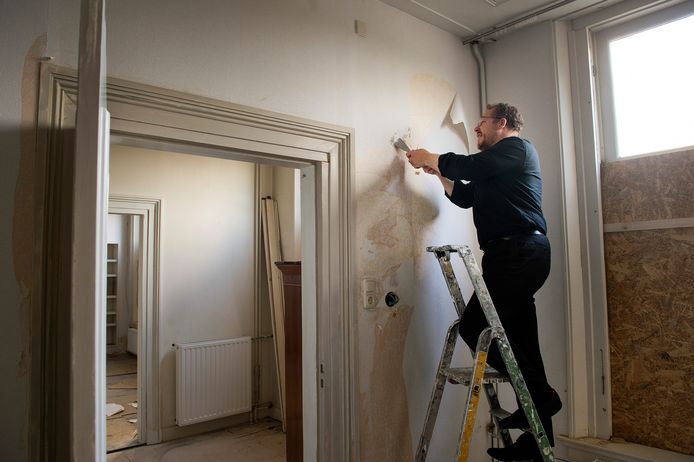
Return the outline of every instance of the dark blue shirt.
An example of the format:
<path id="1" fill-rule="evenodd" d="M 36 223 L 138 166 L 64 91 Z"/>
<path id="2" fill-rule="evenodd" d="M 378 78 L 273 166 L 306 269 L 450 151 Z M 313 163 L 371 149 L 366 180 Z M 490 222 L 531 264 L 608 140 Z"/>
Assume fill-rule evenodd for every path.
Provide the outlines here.
<path id="1" fill-rule="evenodd" d="M 546 223 L 541 209 L 542 187 L 539 158 L 535 147 L 527 140 L 517 137 L 509 137 L 501 140 L 488 149 L 474 155 L 458 155 L 451 153 L 440 155 L 438 163 L 439 170 L 444 177 L 454 180 L 454 186 L 451 196 L 446 195 L 455 204 L 463 208 L 473 207 L 473 218 L 477 230 L 478 240 L 482 249 L 493 240 L 508 236 L 531 233 L 536 230 L 546 235 Z"/>

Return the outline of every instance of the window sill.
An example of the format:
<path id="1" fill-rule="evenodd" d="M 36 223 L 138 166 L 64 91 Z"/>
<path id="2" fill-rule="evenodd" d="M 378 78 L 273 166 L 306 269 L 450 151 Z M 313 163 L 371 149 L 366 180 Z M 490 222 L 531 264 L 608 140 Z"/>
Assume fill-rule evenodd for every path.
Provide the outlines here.
<path id="1" fill-rule="evenodd" d="M 581 438 L 575 439 L 560 435 L 557 439 L 557 450 L 560 458 L 564 457 L 574 462 L 694 462 L 694 457 L 674 452 L 626 442 L 615 442 L 594 438 Z"/>

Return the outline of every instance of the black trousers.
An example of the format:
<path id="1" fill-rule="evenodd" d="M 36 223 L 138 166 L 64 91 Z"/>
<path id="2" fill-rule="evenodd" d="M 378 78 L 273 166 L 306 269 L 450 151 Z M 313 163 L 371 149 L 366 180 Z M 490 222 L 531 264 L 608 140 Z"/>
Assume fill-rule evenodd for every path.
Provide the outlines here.
<path id="1" fill-rule="evenodd" d="M 482 270 L 484 279 L 514 354 L 534 402 L 538 407 L 551 398 L 553 391 L 548 383 L 539 344 L 537 319 L 534 295 L 544 283 L 550 271 L 551 250 L 547 237 L 543 235 L 528 235 L 498 241 L 485 248 L 482 264 Z M 473 294 L 463 314 L 459 329 L 461 336 L 470 348 L 475 349 L 479 335 L 488 325 L 477 296 Z M 500 372 L 507 372 L 495 342 L 492 342 L 487 362 Z M 550 440 L 553 444 L 553 434 L 550 417 L 541 419 Z"/>

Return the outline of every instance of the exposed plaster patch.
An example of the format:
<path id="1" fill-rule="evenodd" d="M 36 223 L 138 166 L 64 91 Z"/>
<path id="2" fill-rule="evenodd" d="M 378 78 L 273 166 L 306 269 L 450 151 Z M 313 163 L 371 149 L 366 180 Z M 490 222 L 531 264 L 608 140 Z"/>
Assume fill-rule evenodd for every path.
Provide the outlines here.
<path id="1" fill-rule="evenodd" d="M 453 130 L 466 142 L 464 115 L 455 91 L 446 81 L 424 74 L 411 78 L 409 128 L 395 135 L 389 142 L 384 136 L 382 150 L 360 151 L 361 162 L 357 174 L 357 235 L 360 239 L 357 258 L 360 277 L 381 280 L 381 292 L 376 310 L 358 309 L 357 316 L 359 339 L 358 354 L 361 374 L 359 375 L 361 460 L 413 460 L 406 377 L 404 373 L 406 341 L 418 297 L 415 290 L 430 277 L 417 271 L 417 266 L 430 237 L 430 227 L 437 221 L 441 199 L 434 196 L 430 175 L 417 175 L 403 154 L 391 145 L 396 137 L 402 137 L 414 149 L 442 128 Z M 382 296 L 391 289 L 399 295 L 400 304 L 387 309 Z"/>
<path id="2" fill-rule="evenodd" d="M 397 461 L 413 459 L 406 390 L 404 382 L 402 357 L 407 332 L 413 309 L 412 305 L 401 305 L 398 309 L 380 314 L 380 321 L 374 325 L 373 334 L 375 341 L 373 352 L 374 363 L 370 375 L 370 389 L 361 393 L 360 402 L 362 420 L 361 439 L 361 461 Z"/>
<path id="3" fill-rule="evenodd" d="M 401 268 L 401 263 L 392 266 L 386 270 L 381 279 L 385 281 L 387 280 L 387 284 L 391 287 L 396 288 L 399 284 L 397 271 Z"/>
<path id="4" fill-rule="evenodd" d="M 395 246 L 398 242 L 398 238 L 392 234 L 398 219 L 392 209 L 391 210 L 387 210 L 385 216 L 370 227 L 367 233 L 367 238 L 373 242 L 374 244 L 381 245 L 391 248 Z"/>
<path id="5" fill-rule="evenodd" d="M 37 178 L 35 173 L 36 153 L 36 115 L 38 100 L 38 83 L 40 72 L 40 59 L 46 50 L 47 35 L 43 34 L 36 39 L 26 54 L 22 72 L 21 95 L 20 154 L 18 175 L 15 189 L 13 222 L 12 251 L 15 275 L 20 291 L 21 354 L 17 361 L 17 376 L 21 377 L 27 374 L 31 356 L 31 308 L 31 298 L 34 276 L 34 238 L 35 192 Z"/>

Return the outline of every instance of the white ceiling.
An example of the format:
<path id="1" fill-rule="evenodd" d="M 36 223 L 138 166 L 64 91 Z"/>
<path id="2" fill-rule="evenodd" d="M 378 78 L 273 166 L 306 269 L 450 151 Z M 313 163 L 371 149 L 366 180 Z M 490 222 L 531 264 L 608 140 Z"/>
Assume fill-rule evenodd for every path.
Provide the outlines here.
<path id="1" fill-rule="evenodd" d="M 515 29 L 535 22 L 579 15 L 616 3 L 621 0 L 461 0 L 382 0 L 383 2 L 433 25 L 457 35 L 465 40 L 469 40 L 482 33 L 494 31 L 496 27 L 518 22 L 509 28 L 503 28 L 507 31 L 511 28 Z M 485 39 L 492 38 L 503 31 L 488 35 Z"/>

